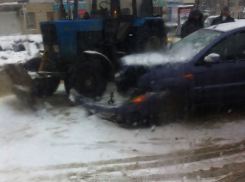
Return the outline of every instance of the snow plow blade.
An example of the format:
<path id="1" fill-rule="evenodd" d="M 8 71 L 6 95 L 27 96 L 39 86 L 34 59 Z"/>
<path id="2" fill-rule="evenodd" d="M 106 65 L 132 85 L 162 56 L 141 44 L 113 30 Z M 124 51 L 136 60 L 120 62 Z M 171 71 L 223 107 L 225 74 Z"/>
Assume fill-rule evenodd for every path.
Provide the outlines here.
<path id="1" fill-rule="evenodd" d="M 12 81 L 12 86 L 13 92 L 17 97 L 18 98 L 26 104 L 32 107 L 35 102 L 32 92 L 32 80 L 30 76 L 27 71 L 25 71 L 21 65 L 22 64 L 8 64 L 6 65 L 5 65 L 4 69 L 11 79 Z"/>

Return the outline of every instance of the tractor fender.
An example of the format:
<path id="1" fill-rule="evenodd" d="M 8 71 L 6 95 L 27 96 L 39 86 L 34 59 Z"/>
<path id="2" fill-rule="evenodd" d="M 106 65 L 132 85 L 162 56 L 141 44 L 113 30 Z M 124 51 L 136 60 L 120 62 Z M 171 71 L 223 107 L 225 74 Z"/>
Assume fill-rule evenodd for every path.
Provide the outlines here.
<path id="1" fill-rule="evenodd" d="M 101 53 L 96 51 L 87 50 L 83 52 L 85 58 L 89 59 L 90 58 L 94 61 L 100 63 L 103 67 L 105 70 L 107 75 L 106 75 L 109 80 L 114 79 L 114 72 L 115 74 L 114 68 L 112 63 L 108 57 Z"/>

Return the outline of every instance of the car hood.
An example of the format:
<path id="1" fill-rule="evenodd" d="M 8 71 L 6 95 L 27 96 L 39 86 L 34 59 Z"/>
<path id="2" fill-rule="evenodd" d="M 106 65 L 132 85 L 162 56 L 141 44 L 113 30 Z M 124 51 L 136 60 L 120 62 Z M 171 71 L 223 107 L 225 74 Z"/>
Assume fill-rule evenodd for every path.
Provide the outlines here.
<path id="1" fill-rule="evenodd" d="M 142 76 L 140 78 L 138 82 L 138 88 L 143 91 L 147 92 L 151 91 L 155 92 L 158 91 L 162 91 L 168 88 L 178 87 L 183 84 L 184 86 L 191 78 L 192 80 L 193 70 L 189 63 L 187 62 L 178 63 L 176 62 L 177 63 L 172 63 L 164 64 L 160 67 L 155 68 L 148 72 Z"/>

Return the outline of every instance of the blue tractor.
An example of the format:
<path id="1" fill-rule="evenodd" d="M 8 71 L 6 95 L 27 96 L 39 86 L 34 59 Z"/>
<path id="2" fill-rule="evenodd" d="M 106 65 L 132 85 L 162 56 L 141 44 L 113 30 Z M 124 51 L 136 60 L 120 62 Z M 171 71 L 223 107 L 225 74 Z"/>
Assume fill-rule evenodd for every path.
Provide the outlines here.
<path id="1" fill-rule="evenodd" d="M 31 72 L 36 72 L 38 76 L 32 78 L 32 87 L 31 91 L 33 95 L 41 97 L 46 96 L 50 96 L 57 90 L 60 80 L 64 80 L 65 88 L 68 94 L 72 88 L 82 95 L 91 98 L 97 98 L 101 96 L 106 89 L 108 81 L 113 81 L 115 72 L 118 68 L 117 60 L 122 56 L 130 54 L 161 49 L 166 45 L 167 40 L 164 23 L 161 17 L 153 16 L 153 0 L 86 0 L 87 11 L 84 17 L 81 18 L 77 16 L 77 0 L 75 0 L 74 17 L 72 20 L 64 20 L 41 22 L 40 26 L 42 34 L 44 47 L 43 58 L 35 58 L 28 61 L 23 65 L 24 70 Z"/>

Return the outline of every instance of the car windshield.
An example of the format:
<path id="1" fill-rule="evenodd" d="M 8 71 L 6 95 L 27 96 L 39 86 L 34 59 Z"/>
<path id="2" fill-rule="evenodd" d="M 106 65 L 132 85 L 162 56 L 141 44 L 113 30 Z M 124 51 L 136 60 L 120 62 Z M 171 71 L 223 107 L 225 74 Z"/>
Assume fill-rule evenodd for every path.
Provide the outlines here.
<path id="1" fill-rule="evenodd" d="M 168 52 L 169 54 L 176 55 L 176 53 L 178 53 L 178 57 L 185 61 L 185 60 L 189 60 L 195 56 L 198 53 L 205 47 L 213 41 L 222 34 L 222 32 L 210 30 L 206 30 L 202 29 L 186 37 L 177 43 L 173 45 L 172 49 Z"/>

